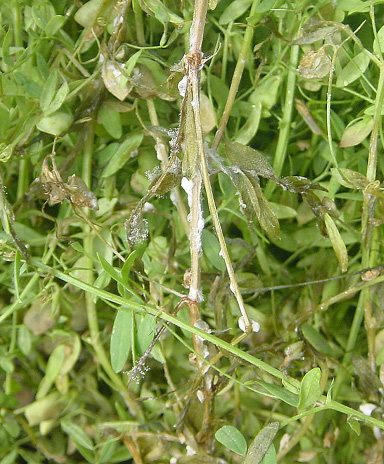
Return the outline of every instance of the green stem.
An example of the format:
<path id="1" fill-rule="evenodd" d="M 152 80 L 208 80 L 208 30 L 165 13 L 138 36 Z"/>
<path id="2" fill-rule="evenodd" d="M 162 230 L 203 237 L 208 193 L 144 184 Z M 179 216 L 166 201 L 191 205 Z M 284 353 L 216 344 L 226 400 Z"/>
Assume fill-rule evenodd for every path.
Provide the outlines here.
<path id="1" fill-rule="evenodd" d="M 14 39 L 15 46 L 19 48 L 23 48 L 22 31 L 21 17 L 20 6 L 20 2 L 14 0 L 11 8 L 13 25 Z M 27 189 L 29 184 L 29 165 L 28 160 L 24 158 L 20 160 L 19 165 L 18 177 L 17 194 L 17 200 L 20 200 L 23 196 Z"/>
<path id="2" fill-rule="evenodd" d="M 143 46 L 145 43 L 145 38 L 143 22 L 142 11 L 139 4 L 137 0 L 133 0 L 133 7 L 135 20 L 136 34 L 138 45 Z"/>
<path id="3" fill-rule="evenodd" d="M 212 147 L 213 151 L 217 149 L 222 138 L 230 116 L 240 83 L 248 54 L 251 48 L 254 29 L 253 27 L 257 19 L 256 11 L 259 4 L 259 0 L 254 0 L 251 9 L 246 30 L 245 31 L 244 36 L 235 69 L 233 75 L 229 92 L 223 114 L 218 127 Z"/>
<path id="4" fill-rule="evenodd" d="M 299 46 L 295 45 L 291 47 L 289 66 L 287 78 L 287 83 L 283 115 L 279 127 L 279 134 L 274 158 L 273 167 L 276 177 L 280 177 L 286 156 L 291 126 L 292 114 L 294 103 L 294 98 L 298 60 L 299 52 Z M 276 182 L 269 181 L 264 192 L 268 199 L 276 186 Z"/>

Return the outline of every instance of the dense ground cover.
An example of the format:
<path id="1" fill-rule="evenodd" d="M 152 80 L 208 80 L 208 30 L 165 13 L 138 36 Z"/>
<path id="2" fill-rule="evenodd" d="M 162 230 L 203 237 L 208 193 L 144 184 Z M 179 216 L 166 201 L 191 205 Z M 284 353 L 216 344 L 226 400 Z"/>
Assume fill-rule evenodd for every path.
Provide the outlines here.
<path id="1" fill-rule="evenodd" d="M 383 178 L 384 21 L 383 1 L 225 0 L 92 0 L 85 2 L 59 0 L 1 1 L 0 102 L 0 289 L 0 407 L 0 464 L 56 462 L 119 463 L 265 463 L 378 463 L 383 461 L 383 431 L 384 335 L 382 269 Z"/>

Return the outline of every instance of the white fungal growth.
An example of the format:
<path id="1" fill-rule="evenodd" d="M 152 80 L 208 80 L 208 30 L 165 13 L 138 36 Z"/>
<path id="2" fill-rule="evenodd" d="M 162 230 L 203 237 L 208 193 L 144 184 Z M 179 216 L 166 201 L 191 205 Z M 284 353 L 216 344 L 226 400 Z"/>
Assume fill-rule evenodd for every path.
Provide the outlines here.
<path id="1" fill-rule="evenodd" d="M 377 405 L 370 403 L 364 403 L 359 406 L 360 411 L 364 414 L 368 416 L 371 416 L 372 412 L 377 408 Z"/>
<path id="2" fill-rule="evenodd" d="M 185 177 L 183 177 L 181 181 L 181 186 L 187 194 L 188 204 L 191 209 L 192 201 L 192 191 L 194 186 L 194 182 L 193 179 L 189 179 Z"/>
<path id="3" fill-rule="evenodd" d="M 145 212 L 151 212 L 155 211 L 155 208 L 153 204 L 149 202 L 146 202 L 143 207 L 142 210 L 143 214 Z"/>
<path id="4" fill-rule="evenodd" d="M 190 289 L 188 297 L 192 300 L 198 302 L 203 302 L 204 300 L 203 294 L 201 289 L 196 289 L 192 287 L 190 287 Z"/>
<path id="5" fill-rule="evenodd" d="M 238 320 L 238 325 L 241 331 L 246 332 L 246 326 L 244 318 L 244 316 L 240 316 Z M 252 327 L 252 331 L 256 333 L 259 332 L 260 328 L 260 327 L 259 323 L 258 323 L 252 319 L 249 319 L 250 322 Z"/>
<path id="6" fill-rule="evenodd" d="M 188 81 L 188 80 L 187 76 L 184 76 L 180 81 L 178 84 L 178 87 L 179 93 L 181 97 L 185 97 Z"/>

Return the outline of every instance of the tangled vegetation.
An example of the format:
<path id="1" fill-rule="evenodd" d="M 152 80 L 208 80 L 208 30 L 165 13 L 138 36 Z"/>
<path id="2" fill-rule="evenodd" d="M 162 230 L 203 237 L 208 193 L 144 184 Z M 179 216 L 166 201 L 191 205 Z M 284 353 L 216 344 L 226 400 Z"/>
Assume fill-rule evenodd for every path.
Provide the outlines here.
<path id="1" fill-rule="evenodd" d="M 291 0 L 88 0 L 16 0 L 1 2 L 0 101 L 0 283 L 0 407 L 0 463 L 245 463 L 381 463 L 384 455 L 384 342 L 382 242 L 384 203 L 383 187 L 384 11 L 383 0 Z"/>

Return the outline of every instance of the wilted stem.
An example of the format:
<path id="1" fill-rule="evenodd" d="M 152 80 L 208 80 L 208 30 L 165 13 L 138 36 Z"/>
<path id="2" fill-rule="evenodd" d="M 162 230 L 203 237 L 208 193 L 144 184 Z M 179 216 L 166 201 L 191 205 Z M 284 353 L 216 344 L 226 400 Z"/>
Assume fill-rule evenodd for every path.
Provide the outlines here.
<path id="1" fill-rule="evenodd" d="M 201 182 L 203 181 L 209 207 L 214 227 L 220 244 L 222 256 L 225 262 L 230 281 L 230 287 L 237 301 L 247 329 L 251 329 L 251 324 L 245 308 L 225 241 L 215 203 L 210 181 L 200 115 L 200 95 L 199 78 L 200 70 L 203 64 L 201 48 L 202 36 L 207 5 L 206 1 L 196 2 L 195 12 L 190 33 L 190 52 L 185 58 L 188 81 L 191 87 L 192 98 L 191 103 L 193 110 L 195 126 L 195 132 L 200 161 L 200 169 L 196 173 L 193 179 L 193 185 L 191 205 L 191 227 L 190 231 L 191 251 L 191 274 L 190 297 L 193 301 L 200 291 L 200 252 L 201 234 L 200 219 L 202 214 L 201 205 Z M 247 48 L 242 47 L 244 58 L 250 44 L 253 32 L 251 27 L 246 30 L 247 40 Z M 239 84 L 244 63 L 243 63 L 236 87 L 236 92 Z M 254 1 L 250 16 L 259 2 Z M 204 17 L 197 18 L 198 14 L 203 15 Z M 201 6 L 205 3 L 205 9 Z M 215 139 L 219 142 L 220 138 Z"/>

